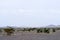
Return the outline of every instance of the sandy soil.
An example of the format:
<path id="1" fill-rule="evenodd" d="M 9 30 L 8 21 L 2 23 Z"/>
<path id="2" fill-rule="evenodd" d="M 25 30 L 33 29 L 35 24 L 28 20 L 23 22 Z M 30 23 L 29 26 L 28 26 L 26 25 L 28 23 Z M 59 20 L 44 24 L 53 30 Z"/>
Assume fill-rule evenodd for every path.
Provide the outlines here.
<path id="1" fill-rule="evenodd" d="M 0 40 L 60 40 L 60 31 L 57 31 L 59 32 L 48 34 L 46 34 L 42 33 L 44 34 L 39 33 L 29 32 L 31 33 L 27 32 L 21 32 L 16 34 L 18 35 L 8 36 L 0 36 Z"/>

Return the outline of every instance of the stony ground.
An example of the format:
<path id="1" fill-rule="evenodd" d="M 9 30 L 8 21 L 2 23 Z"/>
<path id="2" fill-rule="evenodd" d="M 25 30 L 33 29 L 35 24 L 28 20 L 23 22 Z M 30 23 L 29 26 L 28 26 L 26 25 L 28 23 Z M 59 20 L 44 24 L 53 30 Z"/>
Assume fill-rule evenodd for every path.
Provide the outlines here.
<path id="1" fill-rule="evenodd" d="M 60 31 L 57 31 L 59 32 L 49 34 L 45 34 L 35 33 L 29 33 L 25 32 L 21 33 L 16 33 L 19 35 L 8 36 L 4 35 L 6 36 L 0 36 L 0 40 L 60 40 Z"/>

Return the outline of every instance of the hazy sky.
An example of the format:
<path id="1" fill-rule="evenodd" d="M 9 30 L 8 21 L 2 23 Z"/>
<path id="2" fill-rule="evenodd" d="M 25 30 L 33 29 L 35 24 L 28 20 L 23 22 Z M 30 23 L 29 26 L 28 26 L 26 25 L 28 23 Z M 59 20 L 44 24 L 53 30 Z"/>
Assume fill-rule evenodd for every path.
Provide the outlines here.
<path id="1" fill-rule="evenodd" d="M 8 26 L 6 25 L 11 26 L 44 26 L 52 24 L 57 25 L 59 25 L 60 23 L 60 0 L 0 0 L 0 26 Z"/>

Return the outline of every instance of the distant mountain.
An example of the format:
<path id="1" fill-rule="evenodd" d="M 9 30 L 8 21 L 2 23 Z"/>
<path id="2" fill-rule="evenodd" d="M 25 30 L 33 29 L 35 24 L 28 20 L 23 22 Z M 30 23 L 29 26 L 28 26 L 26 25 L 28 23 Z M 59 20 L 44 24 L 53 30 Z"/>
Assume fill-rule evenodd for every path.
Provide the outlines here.
<path id="1" fill-rule="evenodd" d="M 60 28 L 60 25 L 47 25 L 49 26 L 45 26 L 37 27 L 26 27 L 27 28 Z M 21 27 L 13 26 L 3 26 L 5 27 L 0 27 L 1 28 L 5 28 L 9 27 L 16 28 L 25 28 L 25 27 Z"/>
<path id="2" fill-rule="evenodd" d="M 60 28 L 60 25 L 47 25 L 49 26 L 44 26 L 47 28 Z"/>

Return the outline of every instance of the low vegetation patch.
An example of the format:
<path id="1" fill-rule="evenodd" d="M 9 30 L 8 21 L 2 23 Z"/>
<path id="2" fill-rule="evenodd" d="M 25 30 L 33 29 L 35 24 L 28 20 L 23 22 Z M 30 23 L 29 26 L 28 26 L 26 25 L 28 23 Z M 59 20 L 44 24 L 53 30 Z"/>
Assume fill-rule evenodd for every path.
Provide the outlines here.
<path id="1" fill-rule="evenodd" d="M 7 35 L 11 35 L 15 32 L 18 31 L 16 32 L 22 31 L 23 32 L 28 31 L 29 32 L 34 31 L 38 33 L 45 33 L 56 32 L 56 30 L 60 30 L 60 28 L 20 28 L 22 29 L 18 28 L 19 29 L 15 28 L 15 29 L 11 27 L 7 27 L 6 29 L 5 27 L 2 32 L 2 28 L 1 30 L 0 28 L 0 33 L 3 32 L 4 31 Z"/>
<path id="2" fill-rule="evenodd" d="M 13 29 L 15 28 L 8 27 L 10 28 L 5 28 L 4 30 L 7 34 L 8 35 L 9 35 L 13 34 L 15 30 Z"/>

